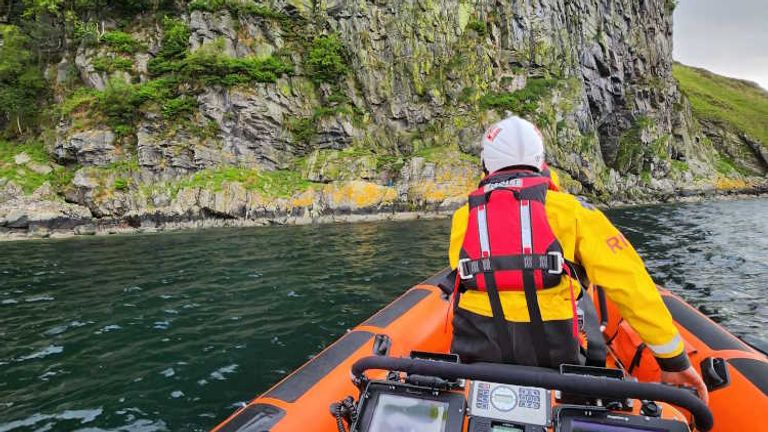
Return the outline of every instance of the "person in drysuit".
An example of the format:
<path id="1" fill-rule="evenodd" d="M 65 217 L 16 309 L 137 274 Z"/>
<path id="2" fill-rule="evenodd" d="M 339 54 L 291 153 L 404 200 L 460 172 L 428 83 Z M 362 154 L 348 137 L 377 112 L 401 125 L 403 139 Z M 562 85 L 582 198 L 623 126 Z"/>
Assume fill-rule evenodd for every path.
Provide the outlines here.
<path id="1" fill-rule="evenodd" d="M 478 188 L 469 195 L 468 203 L 453 214 L 449 254 L 450 266 L 457 271 L 457 289 L 462 291 L 454 312 L 452 350 L 466 362 L 499 362 L 557 368 L 562 363 L 578 363 L 579 343 L 577 339 L 576 304 L 581 288 L 572 270 L 577 267 L 583 268 L 592 284 L 603 288 L 608 297 L 617 305 L 623 317 L 644 341 L 659 363 L 663 382 L 694 387 L 704 402 L 708 400 L 706 386 L 689 361 L 683 342 L 661 297 L 643 262 L 632 246 L 602 212 L 582 199 L 561 191 L 546 170 L 542 135 L 534 125 L 518 117 L 510 117 L 490 127 L 483 137 L 481 157 L 485 175 Z"/>

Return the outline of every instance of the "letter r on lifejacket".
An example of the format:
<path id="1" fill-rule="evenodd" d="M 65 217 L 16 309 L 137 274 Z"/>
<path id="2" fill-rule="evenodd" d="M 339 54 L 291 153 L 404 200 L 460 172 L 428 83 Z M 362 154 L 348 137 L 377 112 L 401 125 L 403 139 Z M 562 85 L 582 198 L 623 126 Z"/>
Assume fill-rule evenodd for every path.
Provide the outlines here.
<path id="1" fill-rule="evenodd" d="M 623 235 L 619 234 L 616 236 L 610 237 L 606 239 L 606 243 L 610 249 L 613 254 L 617 253 L 630 245 Z"/>

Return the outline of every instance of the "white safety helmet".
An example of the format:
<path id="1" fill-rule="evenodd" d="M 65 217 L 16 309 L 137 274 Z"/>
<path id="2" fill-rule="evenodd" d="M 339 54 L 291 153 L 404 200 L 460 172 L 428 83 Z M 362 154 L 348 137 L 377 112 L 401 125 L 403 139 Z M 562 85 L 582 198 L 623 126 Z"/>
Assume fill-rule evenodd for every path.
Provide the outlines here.
<path id="1" fill-rule="evenodd" d="M 492 125 L 483 136 L 482 145 L 481 159 L 486 169 L 491 173 L 503 168 L 511 166 L 529 166 L 541 170 L 545 167 L 544 148 L 541 132 L 530 122 L 519 117 L 513 116 Z"/>

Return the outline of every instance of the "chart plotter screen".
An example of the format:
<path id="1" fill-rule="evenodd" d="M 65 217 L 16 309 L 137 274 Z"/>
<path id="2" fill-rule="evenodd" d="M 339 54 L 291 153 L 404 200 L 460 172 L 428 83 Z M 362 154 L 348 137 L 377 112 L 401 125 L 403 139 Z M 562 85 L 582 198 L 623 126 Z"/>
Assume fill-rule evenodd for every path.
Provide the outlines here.
<path id="1" fill-rule="evenodd" d="M 445 432 L 448 419 L 448 403 L 446 402 L 418 399 L 388 394 L 381 394 L 378 400 L 369 429 L 370 432 Z"/>

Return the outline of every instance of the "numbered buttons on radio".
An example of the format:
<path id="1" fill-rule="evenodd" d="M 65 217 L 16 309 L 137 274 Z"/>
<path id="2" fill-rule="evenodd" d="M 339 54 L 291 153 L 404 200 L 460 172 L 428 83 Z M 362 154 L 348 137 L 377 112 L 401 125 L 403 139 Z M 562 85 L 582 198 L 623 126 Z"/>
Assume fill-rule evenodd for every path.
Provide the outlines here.
<path id="1" fill-rule="evenodd" d="M 519 407 L 526 408 L 538 410 L 541 406 L 541 397 L 540 393 L 537 389 L 521 388 L 519 390 L 519 400 L 520 398 Z"/>
<path id="2" fill-rule="evenodd" d="M 486 383 L 478 383 L 477 388 L 477 397 L 475 405 L 477 409 L 484 410 L 488 410 L 490 407 L 490 384 Z"/>

